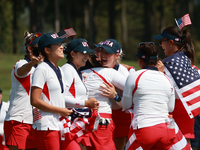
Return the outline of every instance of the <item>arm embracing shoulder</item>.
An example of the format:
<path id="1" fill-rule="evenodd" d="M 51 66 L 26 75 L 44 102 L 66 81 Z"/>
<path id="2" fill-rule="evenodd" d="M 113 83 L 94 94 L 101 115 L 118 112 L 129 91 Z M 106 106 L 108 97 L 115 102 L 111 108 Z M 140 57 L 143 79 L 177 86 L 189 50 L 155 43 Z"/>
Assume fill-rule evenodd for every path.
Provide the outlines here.
<path id="1" fill-rule="evenodd" d="M 122 100 L 122 105 L 124 109 L 127 109 L 131 107 L 132 105 L 132 93 L 135 86 L 135 78 L 133 74 L 130 74 L 127 79 L 126 81 L 124 90 Z"/>

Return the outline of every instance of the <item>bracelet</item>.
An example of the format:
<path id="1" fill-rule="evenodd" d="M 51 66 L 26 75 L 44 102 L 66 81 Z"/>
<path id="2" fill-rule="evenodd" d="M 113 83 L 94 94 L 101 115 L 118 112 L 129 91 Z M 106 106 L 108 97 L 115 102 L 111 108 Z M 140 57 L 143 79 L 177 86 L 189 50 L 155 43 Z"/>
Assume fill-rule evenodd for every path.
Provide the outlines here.
<path id="1" fill-rule="evenodd" d="M 121 97 L 118 93 L 114 99 L 116 102 L 120 102 L 121 101 Z"/>

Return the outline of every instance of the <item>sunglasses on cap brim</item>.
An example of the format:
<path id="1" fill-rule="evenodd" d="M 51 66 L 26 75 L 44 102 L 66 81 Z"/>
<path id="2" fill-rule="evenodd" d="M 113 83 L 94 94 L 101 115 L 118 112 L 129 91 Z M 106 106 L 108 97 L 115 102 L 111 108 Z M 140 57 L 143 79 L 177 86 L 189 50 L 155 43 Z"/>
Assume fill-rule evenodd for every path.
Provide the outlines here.
<path id="1" fill-rule="evenodd" d="M 38 37 L 43 35 L 39 32 L 35 34 L 32 38 L 28 46 L 30 46 L 33 40 Z"/>

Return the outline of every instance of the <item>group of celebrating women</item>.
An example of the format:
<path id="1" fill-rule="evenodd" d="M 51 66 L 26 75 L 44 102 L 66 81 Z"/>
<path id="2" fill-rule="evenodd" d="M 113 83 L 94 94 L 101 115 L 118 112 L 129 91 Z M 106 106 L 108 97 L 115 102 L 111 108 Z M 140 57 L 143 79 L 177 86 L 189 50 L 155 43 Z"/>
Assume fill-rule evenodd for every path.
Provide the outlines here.
<path id="1" fill-rule="evenodd" d="M 10 150 L 27 149 L 50 150 L 108 150 L 124 150 L 131 129 L 135 135 L 134 139 L 137 146 L 144 150 L 167 150 L 171 148 L 176 137 L 175 131 L 174 127 L 169 126 L 169 121 L 171 113 L 175 121 L 184 136 L 188 140 L 194 137 L 194 119 L 189 116 L 166 71 L 165 61 L 159 60 L 157 46 L 152 42 L 143 42 L 139 44 L 136 56 L 140 70 L 136 71 L 135 68 L 124 64 L 120 64 L 120 59 L 122 55 L 122 51 L 120 43 L 114 39 L 108 39 L 97 44 L 90 43 L 86 40 L 80 38 L 74 39 L 65 47 L 62 45 L 66 38 L 60 38 L 57 34 L 53 33 L 42 34 L 38 33 L 30 33 L 26 32 L 24 36 L 26 52 L 25 58 L 17 62 L 14 66 L 11 74 L 12 84 L 10 95 L 10 105 L 5 119 L 4 126 L 5 142 Z M 190 64 L 187 69 L 193 69 L 198 72 L 196 68 L 192 65 L 194 60 L 194 47 L 191 41 L 191 36 L 188 30 L 181 30 L 177 27 L 167 27 L 160 35 L 154 36 L 154 40 L 159 40 L 162 47 L 166 55 L 170 57 L 179 53 L 188 58 Z M 74 139 L 66 136 L 65 140 L 61 140 L 61 135 L 59 123 L 61 117 L 73 116 L 74 109 L 81 112 L 90 110 L 93 113 L 97 111 L 100 117 L 97 129 Z M 61 67 L 58 64 L 59 60 L 64 58 L 64 53 L 68 62 Z M 190 149 L 189 145 L 186 141 L 186 149 Z M 125 149 L 137 149 L 132 146 Z M 128 109 L 133 112 L 129 113 Z"/>

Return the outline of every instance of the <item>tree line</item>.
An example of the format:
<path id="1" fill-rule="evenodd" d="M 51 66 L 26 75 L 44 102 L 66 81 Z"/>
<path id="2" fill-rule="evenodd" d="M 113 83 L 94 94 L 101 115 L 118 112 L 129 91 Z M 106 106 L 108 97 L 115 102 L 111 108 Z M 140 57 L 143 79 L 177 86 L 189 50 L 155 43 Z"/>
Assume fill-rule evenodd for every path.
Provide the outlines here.
<path id="1" fill-rule="evenodd" d="M 0 0 L 0 52 L 17 54 L 18 53 L 24 53 L 24 40 L 23 36 L 25 31 L 46 33 L 49 32 L 58 32 L 66 28 L 73 27 L 77 34 L 77 36 L 71 38 L 85 38 L 90 42 L 97 43 L 106 39 L 111 38 L 118 40 L 121 43 L 123 51 L 125 54 L 125 59 L 132 59 L 137 50 L 139 42 L 149 41 L 153 41 L 153 35 L 160 34 L 163 29 L 169 26 L 176 26 L 174 19 L 178 19 L 187 13 L 189 13 L 192 23 L 191 25 L 182 29 L 189 28 L 191 32 L 193 41 L 195 46 L 196 55 L 195 56 L 197 60 L 200 59 L 200 20 L 200 15 L 199 11 L 200 5 L 200 0 L 100 0 L 25 0 Z M 161 49 L 160 54 L 161 58 L 165 56 Z"/>

